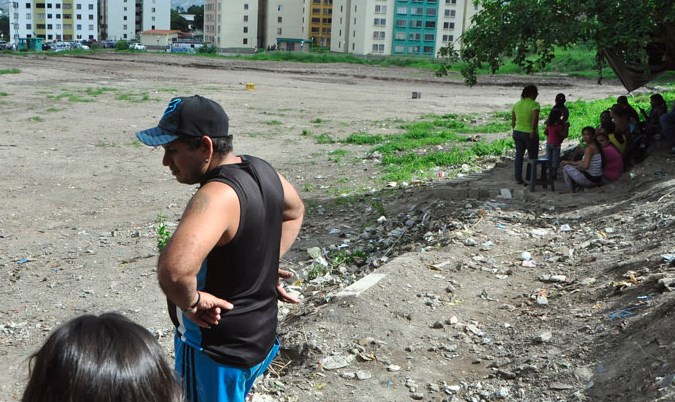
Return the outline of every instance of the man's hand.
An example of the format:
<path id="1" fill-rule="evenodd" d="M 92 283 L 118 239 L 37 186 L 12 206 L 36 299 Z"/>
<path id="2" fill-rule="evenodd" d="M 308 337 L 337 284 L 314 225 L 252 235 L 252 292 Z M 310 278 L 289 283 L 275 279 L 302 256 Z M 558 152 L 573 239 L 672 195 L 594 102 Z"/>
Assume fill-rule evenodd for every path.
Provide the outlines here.
<path id="1" fill-rule="evenodd" d="M 289 294 L 283 286 L 283 284 L 279 281 L 276 288 L 277 290 L 279 300 L 288 303 L 294 304 L 298 304 L 300 301 L 298 297 L 293 295 Z M 294 272 L 278 269 L 278 275 L 280 279 L 289 279 L 294 276 Z"/>
<path id="2" fill-rule="evenodd" d="M 214 325 L 218 325 L 221 317 L 220 314 L 222 310 L 231 310 L 234 306 L 225 300 L 216 297 L 204 291 L 199 291 L 201 297 L 198 305 L 194 309 L 184 312 L 186 316 L 200 327 L 205 328 L 209 328 Z"/>

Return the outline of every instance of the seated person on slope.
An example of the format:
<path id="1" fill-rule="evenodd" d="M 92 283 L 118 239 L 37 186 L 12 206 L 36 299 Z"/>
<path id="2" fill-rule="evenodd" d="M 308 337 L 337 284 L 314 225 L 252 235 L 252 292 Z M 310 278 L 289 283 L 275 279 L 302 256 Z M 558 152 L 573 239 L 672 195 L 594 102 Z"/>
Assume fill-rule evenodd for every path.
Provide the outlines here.
<path id="1" fill-rule="evenodd" d="M 583 190 L 583 188 L 589 188 L 599 186 L 602 180 L 603 171 L 602 164 L 602 156 L 599 145 L 595 139 L 595 128 L 588 126 L 582 129 L 582 138 L 585 144 L 583 158 L 579 161 L 563 161 L 563 178 L 568 191 L 574 193 Z"/>

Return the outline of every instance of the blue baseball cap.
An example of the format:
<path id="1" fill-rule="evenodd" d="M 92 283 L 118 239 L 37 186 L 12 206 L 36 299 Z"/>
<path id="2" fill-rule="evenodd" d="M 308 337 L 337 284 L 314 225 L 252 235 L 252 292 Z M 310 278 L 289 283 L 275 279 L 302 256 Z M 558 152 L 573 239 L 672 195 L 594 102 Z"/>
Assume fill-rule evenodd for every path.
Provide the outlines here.
<path id="1" fill-rule="evenodd" d="M 198 95 L 188 97 L 175 97 L 170 101 L 157 126 L 152 128 L 137 132 L 136 137 L 143 143 L 150 146 L 159 146 L 167 144 L 176 140 L 181 136 L 200 137 L 204 136 L 215 137 L 225 137 L 229 135 L 229 119 L 222 107 L 216 102 Z"/>

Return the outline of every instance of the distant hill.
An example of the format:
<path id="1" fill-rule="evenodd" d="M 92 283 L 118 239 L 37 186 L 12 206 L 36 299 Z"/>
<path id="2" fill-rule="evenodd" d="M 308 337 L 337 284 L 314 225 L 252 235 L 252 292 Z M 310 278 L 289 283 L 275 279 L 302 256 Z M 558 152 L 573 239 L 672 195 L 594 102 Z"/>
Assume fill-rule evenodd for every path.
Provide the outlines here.
<path id="1" fill-rule="evenodd" d="M 190 6 L 195 5 L 203 5 L 203 0 L 171 0 L 171 8 L 174 9 L 178 7 L 182 7 L 186 11 Z"/>

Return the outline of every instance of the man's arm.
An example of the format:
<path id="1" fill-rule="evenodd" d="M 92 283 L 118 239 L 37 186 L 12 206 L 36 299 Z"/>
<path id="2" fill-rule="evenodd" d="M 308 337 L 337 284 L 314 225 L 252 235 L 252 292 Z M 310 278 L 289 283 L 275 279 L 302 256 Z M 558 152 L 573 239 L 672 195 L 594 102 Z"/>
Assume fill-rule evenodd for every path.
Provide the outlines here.
<path id="1" fill-rule="evenodd" d="M 239 223 L 240 214 L 238 197 L 230 186 L 217 182 L 211 182 L 200 188 L 187 205 L 180 222 L 167 246 L 160 255 L 158 263 L 158 278 L 160 286 L 168 299 L 186 311 L 198 301 L 197 306 L 190 311 L 195 312 L 217 308 L 232 309 L 232 304 L 204 292 L 197 293 L 197 283 L 196 276 L 205 258 L 215 245 L 223 238 L 227 239 L 235 233 Z"/>
<path id="2" fill-rule="evenodd" d="M 283 188 L 284 194 L 284 205 L 282 229 L 280 249 L 280 258 L 288 251 L 296 239 L 301 227 L 304 215 L 304 205 L 299 195 L 293 186 L 280 174 L 279 175 Z"/>

